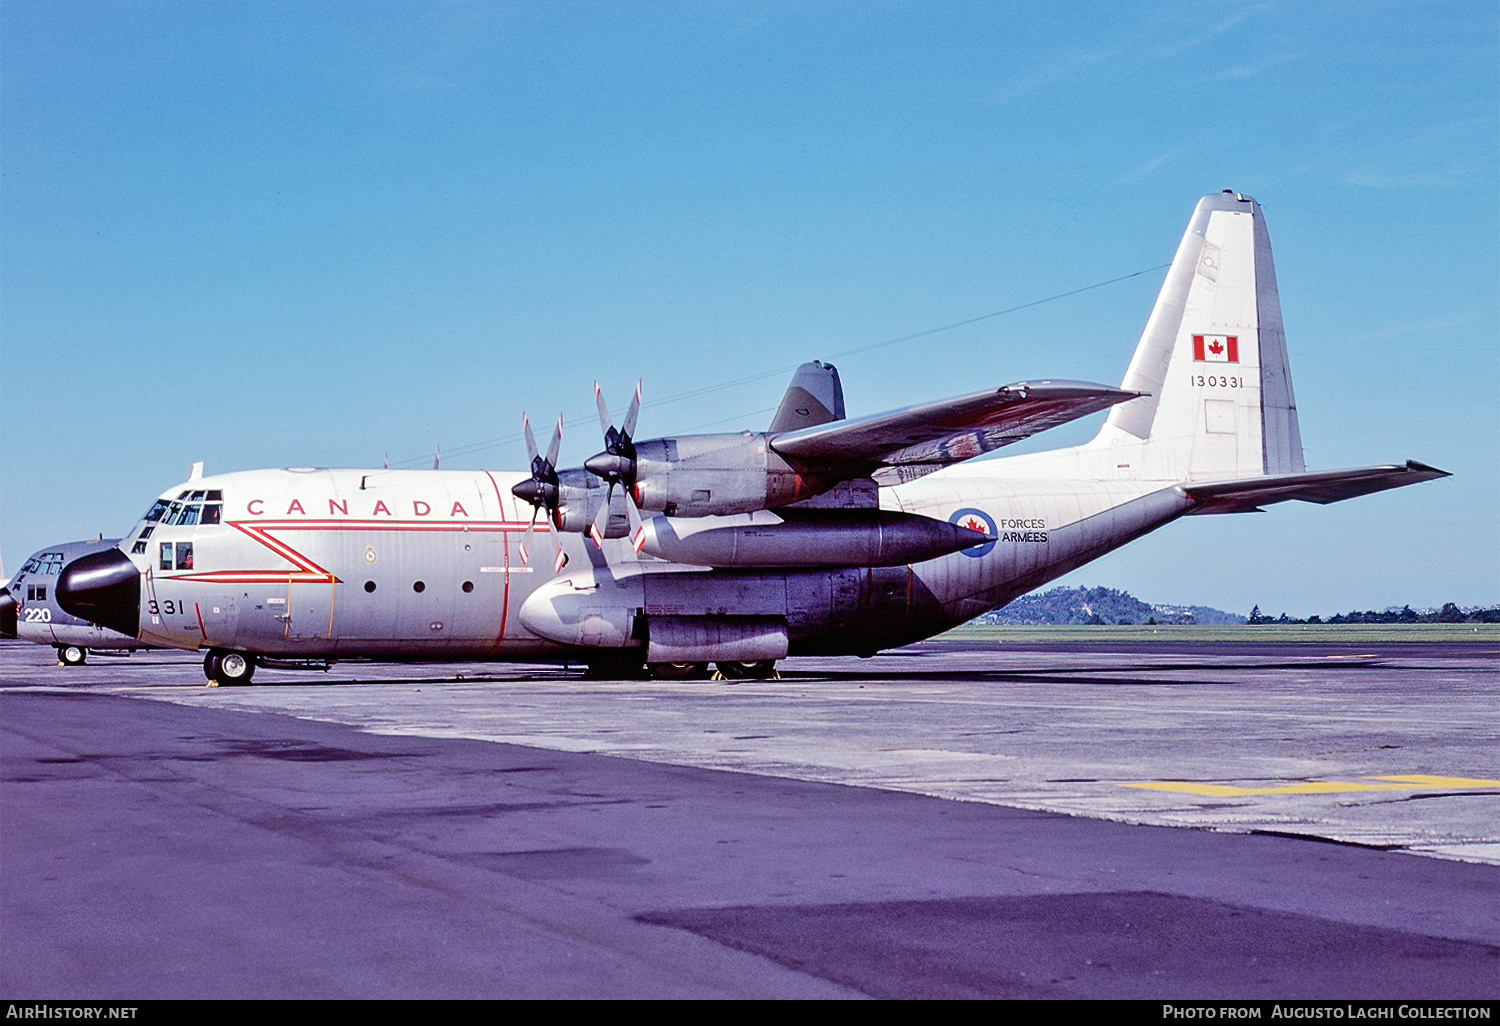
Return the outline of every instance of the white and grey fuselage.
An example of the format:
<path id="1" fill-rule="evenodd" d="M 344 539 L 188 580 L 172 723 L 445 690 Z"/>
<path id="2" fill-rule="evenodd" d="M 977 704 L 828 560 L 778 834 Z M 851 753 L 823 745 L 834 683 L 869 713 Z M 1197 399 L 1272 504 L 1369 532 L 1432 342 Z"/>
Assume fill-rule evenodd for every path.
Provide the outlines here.
<path id="1" fill-rule="evenodd" d="M 1310 474 L 1305 471 L 1268 235 L 1255 201 L 1224 193 L 1204 198 L 1196 210 L 1120 389 L 1140 396 L 1115 405 L 1096 439 L 1079 447 L 1016 457 L 972 460 L 906 481 L 899 466 L 876 474 L 864 507 L 796 515 L 770 510 L 724 517 L 646 517 L 647 545 L 622 537 L 596 542 L 542 520 L 523 557 L 532 507 L 511 492 L 527 475 L 462 471 L 266 470 L 201 477 L 169 490 L 121 543 L 113 577 L 77 575 L 79 605 L 102 612 L 104 621 L 153 644 L 307 658 L 587 659 L 593 653 L 636 651 L 643 662 L 776 659 L 791 654 L 867 654 L 930 636 L 999 606 L 1185 514 L 1237 512 L 1289 498 L 1323 503 L 1444 475 L 1417 463 Z M 981 542 L 940 538 L 949 525 L 977 532 Z"/>

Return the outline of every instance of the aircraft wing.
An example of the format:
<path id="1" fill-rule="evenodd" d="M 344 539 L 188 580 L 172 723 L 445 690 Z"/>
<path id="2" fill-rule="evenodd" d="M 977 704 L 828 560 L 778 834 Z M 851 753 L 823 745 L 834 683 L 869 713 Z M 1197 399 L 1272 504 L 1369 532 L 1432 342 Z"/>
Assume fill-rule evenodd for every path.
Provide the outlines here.
<path id="1" fill-rule="evenodd" d="M 851 420 L 843 420 L 771 436 L 770 447 L 790 460 L 846 472 L 850 476 L 870 476 L 884 486 L 912 480 L 957 462 L 966 460 L 1136 397 L 1142 394 L 1084 382 L 1046 381 L 1015 383 L 998 389 Z"/>
<path id="2" fill-rule="evenodd" d="M 1413 461 L 1403 464 L 1332 471 L 1270 476 L 1226 481 L 1182 484 L 1178 487 L 1185 495 L 1203 504 L 1194 514 L 1212 514 L 1256 511 L 1263 505 L 1292 500 L 1327 504 L 1366 494 L 1450 476 L 1447 472 Z"/>

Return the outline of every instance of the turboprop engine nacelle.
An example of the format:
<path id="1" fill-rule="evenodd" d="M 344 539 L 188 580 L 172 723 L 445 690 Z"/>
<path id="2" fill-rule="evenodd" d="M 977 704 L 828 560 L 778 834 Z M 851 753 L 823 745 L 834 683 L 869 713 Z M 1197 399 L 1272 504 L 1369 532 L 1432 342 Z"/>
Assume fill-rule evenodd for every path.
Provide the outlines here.
<path id="1" fill-rule="evenodd" d="M 996 540 L 979 531 L 927 517 L 893 510 L 824 510 L 784 519 L 768 512 L 752 515 L 749 524 L 698 520 L 676 522 L 666 517 L 651 517 L 643 523 L 640 551 L 672 562 L 711 567 L 883 567 L 922 562 Z"/>
<path id="2" fill-rule="evenodd" d="M 786 505 L 818 495 L 837 481 L 803 473 L 770 448 L 766 433 L 713 434 L 651 440 L 634 444 L 633 493 L 639 508 L 679 517 L 698 517 L 747 513 Z"/>
<path id="3" fill-rule="evenodd" d="M 586 533 L 594 522 L 601 505 L 608 495 L 611 507 L 609 517 L 603 533 L 606 538 L 625 537 L 629 532 L 629 515 L 625 504 L 629 501 L 620 488 L 607 489 L 604 482 L 591 473 L 579 468 L 559 471 L 555 503 L 551 513 L 552 524 L 560 531 L 575 533 Z"/>

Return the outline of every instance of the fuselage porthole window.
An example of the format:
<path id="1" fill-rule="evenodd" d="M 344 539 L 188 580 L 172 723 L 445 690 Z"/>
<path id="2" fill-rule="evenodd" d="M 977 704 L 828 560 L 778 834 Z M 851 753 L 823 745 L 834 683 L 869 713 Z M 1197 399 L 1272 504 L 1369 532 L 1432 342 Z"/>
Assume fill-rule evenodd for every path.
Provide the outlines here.
<path id="1" fill-rule="evenodd" d="M 461 590 L 465 593 L 470 593 L 474 590 L 474 585 L 472 581 L 464 581 L 461 586 Z"/>
<path id="2" fill-rule="evenodd" d="M 368 593 L 373 593 L 377 587 L 376 582 L 371 580 L 364 583 L 364 590 Z"/>
<path id="3" fill-rule="evenodd" d="M 414 592 L 420 593 L 425 590 L 425 583 L 421 580 L 414 582 L 413 587 Z"/>

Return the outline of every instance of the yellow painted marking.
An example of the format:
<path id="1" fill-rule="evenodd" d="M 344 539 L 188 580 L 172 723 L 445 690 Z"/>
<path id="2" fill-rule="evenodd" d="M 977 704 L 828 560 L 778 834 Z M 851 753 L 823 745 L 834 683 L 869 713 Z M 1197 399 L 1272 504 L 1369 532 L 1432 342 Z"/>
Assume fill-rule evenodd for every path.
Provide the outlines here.
<path id="1" fill-rule="evenodd" d="M 1474 788 L 1500 788 L 1500 780 L 1493 780 L 1423 775 L 1406 775 L 1402 776 L 1385 776 L 1370 778 L 1380 780 L 1414 783 L 1429 786 L 1459 787 Z"/>
<path id="2" fill-rule="evenodd" d="M 1393 783 L 1372 783 L 1333 781 L 1312 781 L 1273 787 L 1242 787 L 1227 785 L 1173 781 L 1122 783 L 1118 786 L 1212 797 L 1231 797 L 1276 795 L 1325 794 L 1414 790 L 1414 786 L 1483 789 L 1500 788 L 1500 780 L 1493 780 L 1423 775 L 1369 777 L 1370 780 L 1389 781 Z"/>

